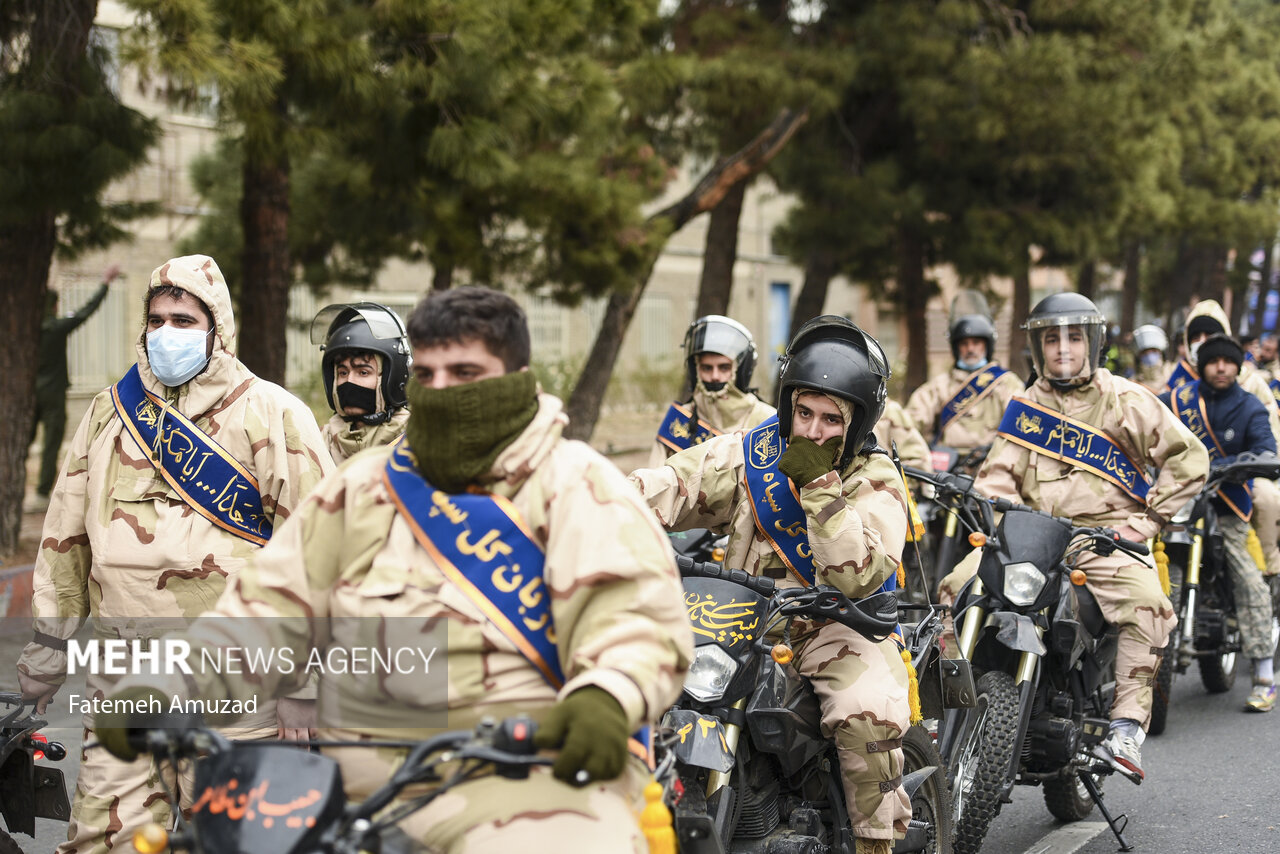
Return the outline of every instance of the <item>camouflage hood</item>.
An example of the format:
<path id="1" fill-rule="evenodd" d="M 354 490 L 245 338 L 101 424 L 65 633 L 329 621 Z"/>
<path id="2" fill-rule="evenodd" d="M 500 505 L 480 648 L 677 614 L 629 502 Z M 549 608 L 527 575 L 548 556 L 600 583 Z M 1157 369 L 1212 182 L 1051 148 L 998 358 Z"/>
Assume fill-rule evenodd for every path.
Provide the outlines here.
<path id="1" fill-rule="evenodd" d="M 1188 316 L 1184 325 L 1183 338 L 1183 343 L 1188 344 L 1187 330 L 1195 318 L 1203 316 L 1208 316 L 1219 323 L 1223 331 L 1229 333 L 1230 325 L 1226 313 L 1216 300 L 1203 300 L 1196 304 Z"/>
<path id="2" fill-rule="evenodd" d="M 206 255 L 193 255 L 171 259 L 153 271 L 143 305 L 141 331 L 135 345 L 139 370 L 144 385 L 155 394 L 175 399 L 178 410 L 189 416 L 201 414 L 219 402 L 253 374 L 235 356 L 236 330 L 230 294 L 225 280 L 215 261 Z M 146 345 L 147 321 L 151 293 L 156 287 L 170 285 L 183 289 L 201 301 L 211 314 L 214 326 L 214 345 L 209 363 L 201 373 L 177 389 L 169 389 L 151 373 Z"/>
<path id="3" fill-rule="evenodd" d="M 496 493 L 510 497 L 516 493 L 528 478 L 548 457 L 559 442 L 564 428 L 569 423 L 560 399 L 548 394 L 538 393 L 538 409 L 532 420 L 516 439 L 499 453 L 488 473 L 477 479 Z"/>

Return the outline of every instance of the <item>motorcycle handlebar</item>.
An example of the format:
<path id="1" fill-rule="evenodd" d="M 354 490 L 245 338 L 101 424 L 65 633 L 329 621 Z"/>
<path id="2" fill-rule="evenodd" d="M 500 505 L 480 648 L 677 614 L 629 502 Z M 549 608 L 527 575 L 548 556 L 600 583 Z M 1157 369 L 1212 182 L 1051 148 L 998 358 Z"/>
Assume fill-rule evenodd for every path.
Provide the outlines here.
<path id="1" fill-rule="evenodd" d="M 707 562 L 698 562 L 686 556 L 677 555 L 676 562 L 682 577 L 698 577 L 725 580 L 748 588 L 762 596 L 770 597 L 775 593 L 776 585 L 772 578 L 761 576 L 754 576 L 740 569 L 730 569 L 719 564 Z"/>

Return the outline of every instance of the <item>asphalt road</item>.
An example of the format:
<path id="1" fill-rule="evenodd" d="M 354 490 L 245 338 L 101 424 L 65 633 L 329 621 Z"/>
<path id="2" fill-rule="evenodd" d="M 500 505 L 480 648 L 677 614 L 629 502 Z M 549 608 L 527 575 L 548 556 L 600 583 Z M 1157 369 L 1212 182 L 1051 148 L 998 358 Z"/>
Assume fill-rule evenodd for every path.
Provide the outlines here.
<path id="1" fill-rule="evenodd" d="M 1280 712 L 1262 714 L 1242 712 L 1250 687 L 1247 663 L 1241 662 L 1233 692 L 1209 696 L 1202 687 L 1195 664 L 1175 682 L 1168 726 L 1163 736 L 1149 736 L 1143 746 L 1143 767 L 1147 777 L 1140 787 L 1114 776 L 1104 784 L 1105 803 L 1113 815 L 1127 814 L 1130 820 L 1124 834 L 1135 851 L 1153 854 L 1200 854 L 1207 852 L 1280 852 Z M 1080 828 L 1058 823 L 1045 808 L 1039 788 L 1016 787 L 1012 804 L 1006 805 L 992 825 L 982 851 L 997 854 L 1103 854 L 1119 848 L 1096 808 Z"/>
<path id="2" fill-rule="evenodd" d="M 1241 711 L 1250 688 L 1246 665 L 1241 664 L 1235 689 L 1226 695 L 1208 695 L 1202 688 L 1195 665 L 1176 682 L 1167 733 L 1148 738 L 1142 751 L 1147 780 L 1139 787 L 1113 776 L 1103 788 L 1109 810 L 1130 817 L 1125 835 L 1138 853 L 1154 854 L 1201 854 L 1205 852 L 1280 852 L 1280 713 L 1248 714 Z M 1103 854 L 1117 850 L 1116 842 L 1096 811 L 1083 823 L 1061 825 L 1046 811 L 1040 790 L 1019 786 L 992 826 L 983 850 L 995 854 Z M 27 854 L 49 854 L 65 836 L 65 824 L 40 819 L 35 840 L 19 834 L 16 839 Z M 69 755 L 60 764 L 71 792 L 79 763 L 79 731 L 62 729 L 47 733 L 67 746 Z M 0 689 L 13 678 L 2 673 Z"/>

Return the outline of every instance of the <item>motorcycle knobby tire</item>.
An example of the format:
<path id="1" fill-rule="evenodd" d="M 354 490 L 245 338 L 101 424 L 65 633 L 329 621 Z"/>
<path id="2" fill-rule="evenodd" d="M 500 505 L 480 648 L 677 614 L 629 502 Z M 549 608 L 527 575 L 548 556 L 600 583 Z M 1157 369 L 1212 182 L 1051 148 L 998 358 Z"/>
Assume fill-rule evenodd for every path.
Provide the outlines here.
<path id="1" fill-rule="evenodd" d="M 1001 796 L 1006 774 L 1012 762 L 1019 717 L 1018 691 L 1012 676 L 1000 671 L 990 671 L 977 681 L 976 689 L 980 699 L 985 696 L 987 703 L 987 712 L 981 733 L 976 735 L 980 740 L 978 754 L 980 758 L 976 766 L 971 790 L 965 800 L 964 815 L 956 816 L 954 854 L 976 854 L 981 848 L 989 827 L 1002 808 Z M 957 780 L 954 785 L 963 785 L 965 781 Z"/>

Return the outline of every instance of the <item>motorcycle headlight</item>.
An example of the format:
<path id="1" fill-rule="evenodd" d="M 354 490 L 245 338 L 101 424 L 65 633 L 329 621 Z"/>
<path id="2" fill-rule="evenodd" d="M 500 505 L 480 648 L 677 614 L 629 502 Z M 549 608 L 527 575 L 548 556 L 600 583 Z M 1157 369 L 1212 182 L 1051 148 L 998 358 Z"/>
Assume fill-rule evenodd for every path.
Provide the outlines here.
<path id="1" fill-rule="evenodd" d="M 1045 575 L 1033 564 L 1028 562 L 1019 562 L 1004 566 L 1003 597 L 1013 604 L 1020 606 L 1029 606 L 1035 601 L 1046 583 Z"/>
<path id="2" fill-rule="evenodd" d="M 733 659 L 719 646 L 708 644 L 697 648 L 683 686 L 685 692 L 695 699 L 702 702 L 712 702 L 722 699 L 738 667 L 738 663 Z"/>

